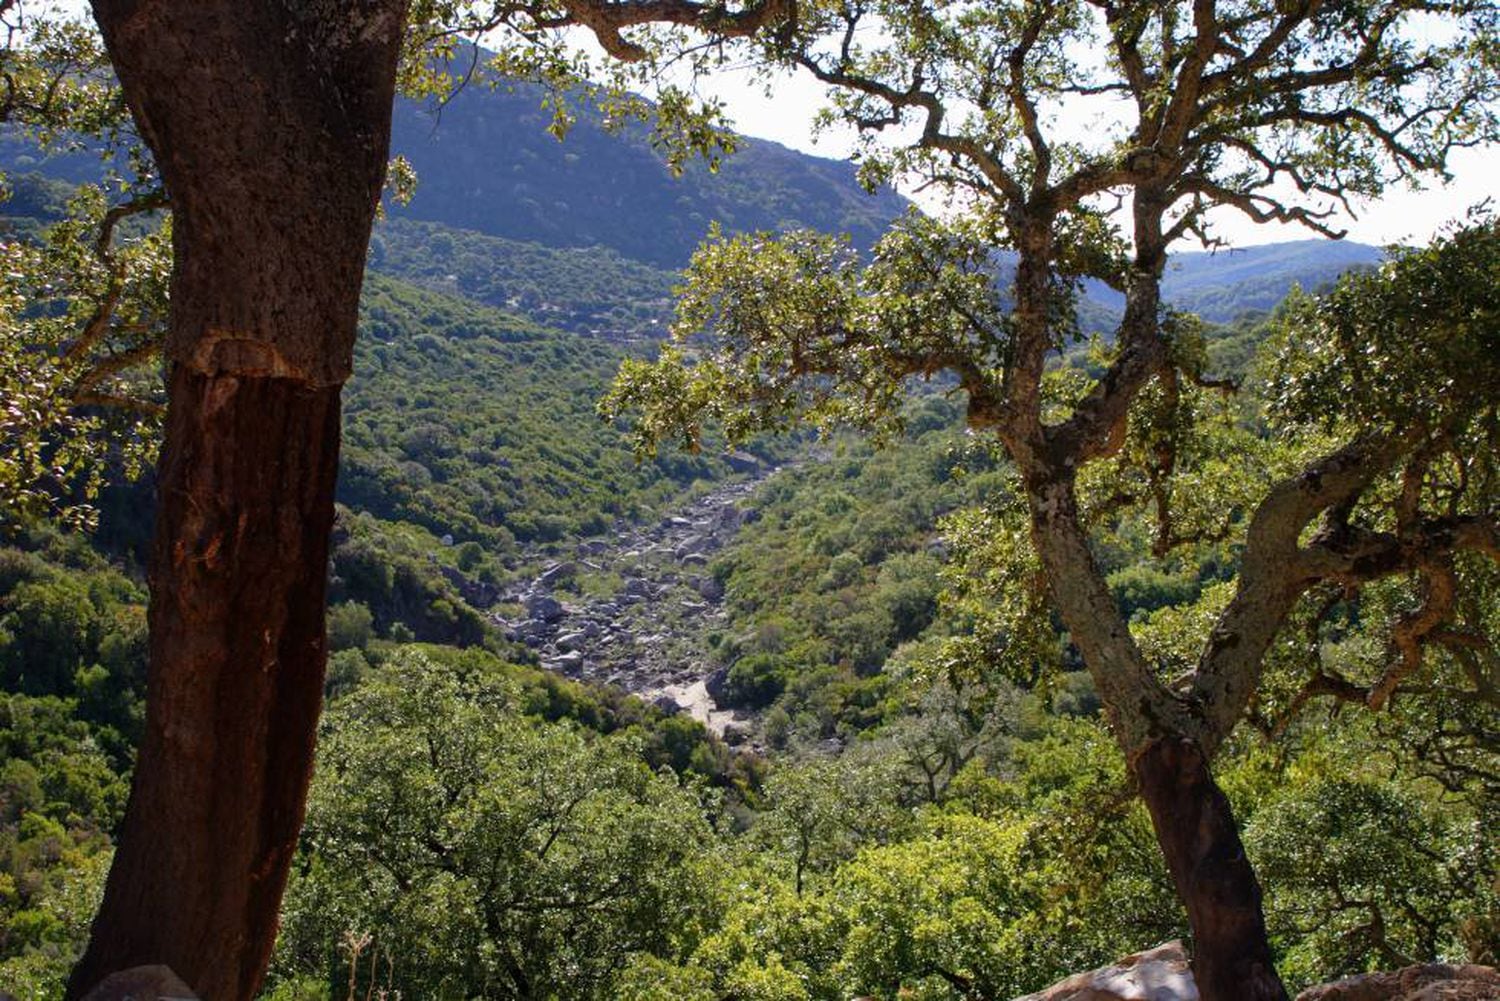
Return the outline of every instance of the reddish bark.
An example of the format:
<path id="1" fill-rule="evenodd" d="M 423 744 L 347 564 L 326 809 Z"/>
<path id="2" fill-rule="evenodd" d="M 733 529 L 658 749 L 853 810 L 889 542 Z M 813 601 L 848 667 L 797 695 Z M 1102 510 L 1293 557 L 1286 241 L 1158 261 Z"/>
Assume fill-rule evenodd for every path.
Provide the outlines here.
<path id="1" fill-rule="evenodd" d="M 95 15 L 131 111 L 161 170 L 174 213 L 168 424 L 159 478 L 160 497 L 152 564 L 147 729 L 113 867 L 87 951 L 68 984 L 71 999 L 121 968 L 164 962 L 206 999 L 240 1001 L 256 994 L 274 940 L 280 899 L 301 821 L 310 772 L 325 661 L 324 602 L 339 436 L 339 391 L 350 370 L 365 252 L 384 173 L 405 0 L 332 0 L 306 4 L 212 0 L 178 3 L 94 0 Z"/>
<path id="2" fill-rule="evenodd" d="M 1133 769 L 1180 899 L 1185 905 L 1193 935 L 1193 973 L 1203 1001 L 1285 1001 L 1287 994 L 1274 968 L 1262 912 L 1260 888 L 1243 847 L 1227 797 L 1214 781 L 1201 751 L 1191 740 L 1163 737 L 1148 744 L 1133 761 Z"/>
<path id="3" fill-rule="evenodd" d="M 326 570 L 339 430 L 338 387 L 311 389 L 289 380 L 202 375 L 179 368 L 172 375 L 171 414 L 161 466 L 161 503 L 152 572 L 151 649 L 147 729 L 120 843 L 87 954 L 74 972 L 69 994 L 76 997 L 112 971 L 147 963 L 166 963 L 204 998 L 245 998 L 255 995 L 273 943 L 279 903 L 301 822 L 322 693 Z"/>

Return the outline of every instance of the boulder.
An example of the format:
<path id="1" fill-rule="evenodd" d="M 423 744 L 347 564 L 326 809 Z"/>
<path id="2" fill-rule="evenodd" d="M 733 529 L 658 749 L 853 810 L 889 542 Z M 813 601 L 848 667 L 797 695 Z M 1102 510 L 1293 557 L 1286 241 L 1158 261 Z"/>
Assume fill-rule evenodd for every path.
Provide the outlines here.
<path id="1" fill-rule="evenodd" d="M 706 692 L 717 706 L 723 697 L 729 671 L 728 667 L 720 667 L 708 675 L 704 680 Z"/>
<path id="2" fill-rule="evenodd" d="M 686 537 L 678 544 L 674 551 L 674 555 L 680 560 L 690 555 L 702 553 L 710 546 L 710 539 L 703 535 L 694 534 Z"/>
<path id="3" fill-rule="evenodd" d="M 750 453 L 739 451 L 728 452 L 724 457 L 725 462 L 734 473 L 754 474 L 760 472 L 761 464 L 759 459 Z"/>
<path id="4" fill-rule="evenodd" d="M 724 595 L 724 586 L 716 577 L 708 576 L 697 579 L 694 585 L 699 594 L 707 601 L 714 602 L 721 600 Z"/>
<path id="5" fill-rule="evenodd" d="M 584 657 L 581 652 L 572 651 L 544 661 L 542 667 L 555 672 L 569 674 L 575 674 L 583 669 Z"/>
<path id="6" fill-rule="evenodd" d="M 1408 967 L 1398 971 L 1357 975 L 1332 983 L 1310 988 L 1297 995 L 1297 1001 L 1492 1001 L 1500 997 L 1500 972 L 1491 967 L 1472 965 L 1423 964 Z"/>
<path id="7" fill-rule="evenodd" d="M 537 595 L 528 600 L 526 606 L 528 612 L 531 617 L 548 623 L 557 621 L 567 615 L 563 605 L 553 597 L 546 595 Z"/>
<path id="8" fill-rule="evenodd" d="M 556 641 L 557 646 L 564 651 L 572 651 L 577 650 L 584 646 L 588 638 L 585 633 L 581 631 L 577 631 L 559 636 Z"/>
<path id="9" fill-rule="evenodd" d="M 1020 998 L 1015 1001 L 1198 1001 L 1199 994 L 1190 970 L 1189 959 L 1180 941 L 1175 940 L 1124 958 L 1115 964 L 1068 978 L 1040 992 Z"/>
<path id="10" fill-rule="evenodd" d="M 549 631 L 549 627 L 544 621 L 537 619 L 527 619 L 511 626 L 508 631 L 508 637 L 514 640 L 522 641 L 543 636 Z"/>
<path id="11" fill-rule="evenodd" d="M 86 994 L 83 1001 L 198 1001 L 197 995 L 165 964 L 135 967 L 112 974 Z"/>
<path id="12" fill-rule="evenodd" d="M 562 562 L 549 567 L 537 578 L 537 582 L 542 585 L 551 586 L 562 580 L 570 578 L 577 573 L 577 564 L 570 562 Z"/>

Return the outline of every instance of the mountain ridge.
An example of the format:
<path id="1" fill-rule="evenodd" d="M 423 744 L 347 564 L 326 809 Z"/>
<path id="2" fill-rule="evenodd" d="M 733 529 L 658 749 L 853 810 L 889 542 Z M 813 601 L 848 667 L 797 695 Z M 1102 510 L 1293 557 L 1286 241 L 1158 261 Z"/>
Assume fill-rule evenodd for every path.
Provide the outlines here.
<path id="1" fill-rule="evenodd" d="M 804 154 L 768 140 L 737 136 L 739 148 L 713 172 L 701 160 L 688 163 L 676 178 L 641 127 L 606 131 L 597 113 L 582 109 L 562 142 L 546 131 L 552 112 L 544 107 L 541 87 L 516 83 L 494 87 L 471 84 L 454 93 L 438 113 L 414 100 L 398 100 L 393 118 L 392 153 L 408 158 L 419 180 L 411 203 L 389 209 L 391 218 L 435 222 L 492 236 L 556 247 L 603 247 L 657 267 L 681 268 L 716 221 L 730 232 L 783 229 L 795 225 L 849 234 L 857 246 L 869 247 L 908 206 L 906 199 L 887 189 L 871 195 L 858 185 L 853 163 Z"/>

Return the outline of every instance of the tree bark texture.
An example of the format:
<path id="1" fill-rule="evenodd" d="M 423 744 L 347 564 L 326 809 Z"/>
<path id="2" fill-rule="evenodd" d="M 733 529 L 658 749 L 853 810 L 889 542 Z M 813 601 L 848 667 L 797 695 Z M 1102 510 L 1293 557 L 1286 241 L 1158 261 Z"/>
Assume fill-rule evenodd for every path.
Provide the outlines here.
<path id="1" fill-rule="evenodd" d="M 164 962 L 206 999 L 252 997 L 269 960 L 282 890 L 302 820 L 323 683 L 325 589 L 340 415 L 337 387 L 311 388 L 286 379 L 203 375 L 178 366 L 172 376 L 171 413 L 160 471 L 161 505 L 153 557 L 147 730 L 105 899 L 85 957 L 73 974 L 70 994 L 77 997 L 114 970 Z"/>
<path id="2" fill-rule="evenodd" d="M 268 960 L 309 783 L 325 661 L 324 601 L 339 440 L 339 392 L 350 371 L 365 253 L 384 174 L 406 0 L 193 0 L 94 0 L 94 13 L 137 125 L 155 155 L 173 210 L 174 267 L 168 340 L 169 415 L 159 474 L 160 495 L 152 560 L 147 724 L 118 848 L 87 951 L 68 984 L 73 999 L 119 968 L 165 962 L 205 999 L 232 1001 L 254 997 Z"/>
<path id="3" fill-rule="evenodd" d="M 1284 1001 L 1288 996 L 1274 968 L 1263 917 L 1261 891 L 1243 847 L 1228 799 L 1214 782 L 1202 751 L 1190 740 L 1168 737 L 1151 742 L 1131 763 L 1180 899 L 1185 905 L 1193 935 L 1193 973 L 1203 1001 Z"/>
<path id="4" fill-rule="evenodd" d="M 1283 1001 L 1287 996 L 1274 968 L 1263 915 L 1260 889 L 1242 845 L 1229 802 L 1212 778 L 1200 739 L 1206 725 L 1189 700 L 1179 697 L 1157 679 L 1134 641 L 1092 557 L 1080 519 L 1071 477 L 1034 474 L 1026 477 L 1034 542 L 1045 568 L 1054 602 L 1105 701 L 1114 732 L 1132 769 L 1193 933 L 1194 973 L 1203 1001 Z"/>

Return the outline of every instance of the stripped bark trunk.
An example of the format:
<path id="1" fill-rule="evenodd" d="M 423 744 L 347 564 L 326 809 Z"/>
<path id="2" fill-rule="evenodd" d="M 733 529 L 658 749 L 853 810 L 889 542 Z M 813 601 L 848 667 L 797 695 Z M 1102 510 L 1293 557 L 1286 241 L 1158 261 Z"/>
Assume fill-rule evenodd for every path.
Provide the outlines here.
<path id="1" fill-rule="evenodd" d="M 86 956 L 75 971 L 70 994 L 76 997 L 113 971 L 149 963 L 165 963 L 206 999 L 253 997 L 273 944 L 280 898 L 301 823 L 322 689 L 324 649 L 323 609 L 339 427 L 338 387 L 310 388 L 286 379 L 202 375 L 178 366 L 171 379 L 171 414 L 160 470 L 161 501 L 153 560 L 147 731 L 105 898 Z"/>
<path id="2" fill-rule="evenodd" d="M 325 665 L 324 601 L 339 440 L 339 388 L 349 374 L 365 253 L 384 172 L 405 0 L 323 0 L 302 4 L 217 0 L 183 3 L 95 0 L 93 8 L 127 101 L 162 173 L 174 212 L 168 427 L 159 472 L 160 496 L 152 565 L 147 725 L 117 852 L 87 950 L 69 982 L 68 997 L 77 998 L 115 969 L 167 963 L 201 996 L 223 1001 L 253 998 L 270 956 L 282 890 L 303 816 Z"/>
<path id="3" fill-rule="evenodd" d="M 1263 915 L 1261 890 L 1243 847 L 1228 799 L 1213 780 L 1203 753 L 1192 740 L 1168 737 L 1152 741 L 1131 764 L 1178 894 L 1187 911 L 1192 934 L 1192 970 L 1203 1001 L 1285 1001 L 1288 995 L 1274 968 Z"/>

